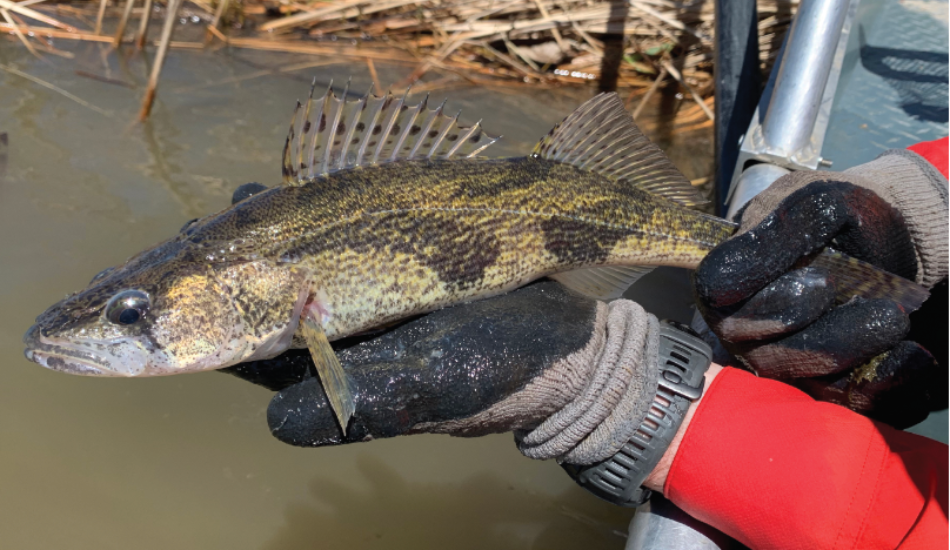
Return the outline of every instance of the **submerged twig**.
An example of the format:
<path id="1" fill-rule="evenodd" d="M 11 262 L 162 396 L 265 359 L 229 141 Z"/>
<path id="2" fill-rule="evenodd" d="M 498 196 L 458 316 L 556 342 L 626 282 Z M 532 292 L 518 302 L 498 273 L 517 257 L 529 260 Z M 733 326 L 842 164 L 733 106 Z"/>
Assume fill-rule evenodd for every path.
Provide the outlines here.
<path id="1" fill-rule="evenodd" d="M 223 42 L 228 43 L 229 41 L 228 37 L 222 33 L 219 29 L 209 26 L 207 30 L 209 35 L 216 37 Z M 210 38 L 206 37 L 205 44 L 210 43 Z"/>
<path id="2" fill-rule="evenodd" d="M 205 42 L 209 43 L 214 32 L 217 31 L 223 16 L 229 5 L 229 0 L 219 0 L 219 3 L 215 11 L 213 19 L 211 23 L 208 27 L 208 32 L 206 36 Z M 220 32 L 216 33 L 220 35 Z"/>
<path id="3" fill-rule="evenodd" d="M 231 84 L 271 75 L 291 72 L 323 66 L 342 63 L 342 61 L 331 59 L 322 59 L 322 60 L 299 63 L 283 67 L 272 69 L 264 69 L 236 77 L 232 77 L 201 85 L 176 88 L 171 91 L 174 93 L 191 92 L 227 84 Z"/>
<path id="4" fill-rule="evenodd" d="M 34 47 L 43 52 L 52 54 L 61 57 L 68 59 L 74 59 L 76 55 L 71 52 L 57 49 L 42 42 L 38 42 L 34 44 Z"/>
<path id="5" fill-rule="evenodd" d="M 28 80 L 46 88 L 50 89 L 87 108 L 108 117 L 112 117 L 112 113 L 104 110 L 96 106 L 91 104 L 80 98 L 46 81 L 18 70 L 5 64 L 0 64 L 0 69 Z"/>
<path id="6" fill-rule="evenodd" d="M 136 87 L 132 84 L 124 81 L 111 78 L 81 70 L 75 70 L 74 73 L 79 76 L 102 82 L 120 86 L 131 89 Z"/>

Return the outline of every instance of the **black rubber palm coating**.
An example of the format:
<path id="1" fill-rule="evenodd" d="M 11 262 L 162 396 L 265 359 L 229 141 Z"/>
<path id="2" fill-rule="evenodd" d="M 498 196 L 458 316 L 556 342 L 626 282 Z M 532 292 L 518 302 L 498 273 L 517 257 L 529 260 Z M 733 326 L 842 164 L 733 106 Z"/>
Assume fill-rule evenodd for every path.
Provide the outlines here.
<path id="1" fill-rule="evenodd" d="M 748 298 L 787 271 L 805 257 L 830 245 L 840 251 L 906 278 L 913 279 L 917 269 L 913 245 L 902 216 L 896 209 L 872 192 L 845 182 L 821 181 L 800 189 L 783 200 L 777 209 L 751 230 L 729 240 L 710 252 L 697 269 L 696 286 L 699 298 L 711 307 L 730 306 Z"/>
<path id="2" fill-rule="evenodd" d="M 909 318 L 897 304 L 888 300 L 856 300 L 832 310 L 804 329 L 780 340 L 742 349 L 740 354 L 749 367 L 759 375 L 779 379 L 820 376 L 840 372 L 857 367 L 898 344 L 910 330 Z"/>
<path id="3" fill-rule="evenodd" d="M 754 340 L 761 341 L 799 330 L 812 323 L 834 306 L 835 290 L 826 270 L 814 267 L 807 267 L 789 272 L 781 276 L 747 300 L 725 311 L 705 309 L 707 319 L 718 319 L 713 328 L 724 339 L 734 343 Z"/>
<path id="4" fill-rule="evenodd" d="M 945 381 L 945 370 L 940 367 L 928 351 L 915 342 L 903 341 L 887 352 L 874 358 L 854 371 L 823 377 L 798 380 L 795 385 L 817 399 L 839 403 L 871 418 L 901 429 L 920 423 L 933 409 L 934 394 L 943 393 L 946 384 L 940 386 L 941 370 Z"/>
<path id="5" fill-rule="evenodd" d="M 519 390 L 553 364 L 587 345 L 591 337 L 596 314 L 596 302 L 573 294 L 554 282 L 542 282 L 503 296 L 441 310 L 401 326 L 378 337 L 337 352 L 355 390 L 356 411 L 343 438 L 317 379 L 311 378 L 285 388 L 274 397 L 268 410 L 268 422 L 274 436 L 283 441 L 297 446 L 319 446 L 406 434 L 417 424 L 464 419 L 481 412 Z M 294 368 L 294 355 L 277 357 L 268 363 L 271 368 L 286 360 L 285 368 Z"/>

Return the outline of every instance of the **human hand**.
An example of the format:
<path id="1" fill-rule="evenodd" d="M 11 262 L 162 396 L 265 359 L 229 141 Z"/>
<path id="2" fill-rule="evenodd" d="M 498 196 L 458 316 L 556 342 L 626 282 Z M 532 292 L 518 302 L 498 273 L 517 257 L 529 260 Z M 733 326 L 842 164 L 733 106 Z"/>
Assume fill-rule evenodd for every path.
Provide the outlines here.
<path id="1" fill-rule="evenodd" d="M 947 180 L 917 154 L 897 150 L 845 173 L 797 172 L 783 177 L 749 203 L 739 215 L 740 231 L 708 255 L 697 269 L 695 280 L 699 309 L 726 349 L 757 375 L 789 381 L 817 398 L 833 402 L 901 428 L 921 421 L 933 409 L 946 407 L 946 374 Z M 834 304 L 834 279 L 818 267 L 798 267 L 802 259 L 828 245 L 842 252 L 934 289 L 924 307 L 910 315 L 890 300 L 853 300 L 841 305 Z M 927 348 L 944 352 L 940 367 Z"/>

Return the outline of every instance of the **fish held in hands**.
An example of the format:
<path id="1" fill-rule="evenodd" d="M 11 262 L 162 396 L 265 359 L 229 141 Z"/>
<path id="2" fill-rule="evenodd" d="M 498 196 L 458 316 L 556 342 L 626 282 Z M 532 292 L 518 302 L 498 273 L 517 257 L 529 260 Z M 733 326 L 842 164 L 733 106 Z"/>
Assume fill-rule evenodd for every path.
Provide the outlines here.
<path id="1" fill-rule="evenodd" d="M 420 313 L 508 291 L 546 275 L 592 298 L 614 299 L 652 267 L 662 265 L 695 268 L 708 252 L 735 232 L 735 224 L 689 208 L 703 202 L 689 182 L 637 128 L 616 94 L 602 94 L 583 104 L 542 139 L 529 156 L 488 160 L 476 155 L 496 140 L 479 126 L 460 127 L 457 118 L 389 94 L 348 101 L 328 92 L 297 106 L 283 154 L 284 184 L 256 194 L 218 213 L 189 223 L 175 236 L 94 277 L 86 289 L 67 297 L 39 316 L 24 338 L 27 358 L 49 368 L 75 374 L 109 376 L 153 376 L 202 371 L 275 356 L 291 348 L 309 348 L 333 410 L 344 430 L 354 410 L 353 392 L 329 342 Z M 863 264 L 853 288 L 838 284 L 842 302 L 856 293 L 883 293 L 917 307 L 927 294 L 917 285 Z M 814 259 L 846 272 L 861 263 L 830 251 Z"/>

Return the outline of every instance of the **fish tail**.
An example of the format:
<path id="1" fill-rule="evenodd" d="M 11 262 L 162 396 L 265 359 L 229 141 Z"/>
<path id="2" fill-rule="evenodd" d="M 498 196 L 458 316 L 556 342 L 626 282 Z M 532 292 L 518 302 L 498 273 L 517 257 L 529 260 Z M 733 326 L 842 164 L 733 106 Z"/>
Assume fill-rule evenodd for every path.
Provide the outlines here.
<path id="1" fill-rule="evenodd" d="M 930 294 L 928 289 L 914 282 L 832 249 L 826 248 L 811 261 L 810 265 L 827 269 L 835 285 L 837 303 L 844 303 L 856 296 L 868 299 L 884 298 L 896 302 L 908 313 L 916 310 L 926 301 Z"/>

